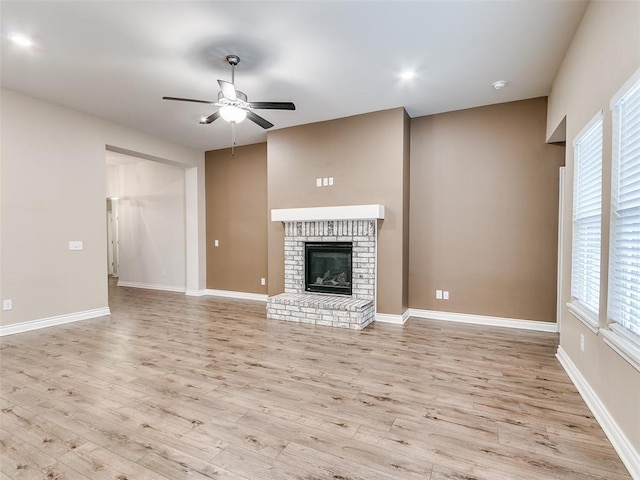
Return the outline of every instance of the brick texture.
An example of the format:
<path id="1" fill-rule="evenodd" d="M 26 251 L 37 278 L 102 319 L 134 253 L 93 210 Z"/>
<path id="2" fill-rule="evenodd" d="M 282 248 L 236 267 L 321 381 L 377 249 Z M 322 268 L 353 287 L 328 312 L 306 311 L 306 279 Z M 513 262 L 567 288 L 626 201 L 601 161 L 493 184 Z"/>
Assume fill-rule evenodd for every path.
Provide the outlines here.
<path id="1" fill-rule="evenodd" d="M 373 319 L 375 314 L 376 232 L 375 220 L 342 220 L 340 221 L 309 221 L 285 222 L 284 262 L 285 266 L 285 293 L 269 298 L 267 308 L 267 318 L 357 329 L 365 328 Z M 352 242 L 352 296 L 313 294 L 304 292 L 304 250 L 305 242 Z"/>

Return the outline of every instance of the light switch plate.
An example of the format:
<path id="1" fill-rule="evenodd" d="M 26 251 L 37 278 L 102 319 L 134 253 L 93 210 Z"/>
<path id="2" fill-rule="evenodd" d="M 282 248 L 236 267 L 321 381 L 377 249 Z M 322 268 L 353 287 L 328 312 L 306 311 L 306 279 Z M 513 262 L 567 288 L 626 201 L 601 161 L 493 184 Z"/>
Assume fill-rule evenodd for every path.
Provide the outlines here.
<path id="1" fill-rule="evenodd" d="M 83 242 L 81 241 L 69 241 L 69 250 L 74 251 L 84 250 L 83 249 Z"/>
<path id="2" fill-rule="evenodd" d="M 317 178 L 316 181 L 316 185 L 317 187 L 321 187 L 322 185 L 322 178 Z"/>
<path id="3" fill-rule="evenodd" d="M 323 185 L 324 186 L 328 186 L 328 179 L 329 178 L 325 177 L 322 179 Z"/>
<path id="4" fill-rule="evenodd" d="M 333 186 L 334 182 L 334 178 L 333 177 L 329 177 L 328 182 L 329 186 Z"/>
<path id="5" fill-rule="evenodd" d="M 215 239 L 217 240 L 214 240 L 214 246 L 217 247 L 219 246 L 219 240 Z"/>

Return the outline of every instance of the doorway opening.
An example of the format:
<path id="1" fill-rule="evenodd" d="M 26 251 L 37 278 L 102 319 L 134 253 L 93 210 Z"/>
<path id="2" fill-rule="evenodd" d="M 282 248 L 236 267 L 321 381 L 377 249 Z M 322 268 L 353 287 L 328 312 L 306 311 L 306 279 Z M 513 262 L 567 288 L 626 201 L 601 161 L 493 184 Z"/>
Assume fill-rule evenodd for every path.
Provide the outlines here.
<path id="1" fill-rule="evenodd" d="M 106 179 L 107 241 L 107 264 L 110 277 L 117 280 L 117 285 L 122 286 L 181 292 L 186 292 L 186 254 L 187 244 L 185 167 L 107 150 L 105 156 Z"/>

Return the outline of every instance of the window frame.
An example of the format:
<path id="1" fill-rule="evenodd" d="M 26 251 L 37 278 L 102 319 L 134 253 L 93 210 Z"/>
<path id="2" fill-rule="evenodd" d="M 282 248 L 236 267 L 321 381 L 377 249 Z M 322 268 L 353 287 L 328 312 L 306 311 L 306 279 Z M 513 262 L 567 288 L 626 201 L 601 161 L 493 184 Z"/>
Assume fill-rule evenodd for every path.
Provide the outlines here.
<path id="1" fill-rule="evenodd" d="M 597 333 L 599 328 L 599 315 L 601 288 L 602 250 L 602 189 L 603 167 L 604 132 L 603 112 L 599 111 L 583 128 L 575 137 L 573 143 L 574 152 L 572 224 L 571 286 L 570 290 L 571 300 L 567 304 L 570 313 L 587 326 L 592 332 Z M 578 243 L 579 221 L 577 211 L 585 206 L 578 205 L 581 190 L 585 187 L 578 182 L 585 179 L 580 175 L 581 169 L 591 170 L 595 168 L 598 183 L 599 197 L 598 205 L 599 211 L 596 220 L 591 222 L 598 225 L 598 232 L 599 238 L 598 243 L 597 274 L 588 273 L 584 288 L 588 287 L 588 279 L 597 278 L 597 305 L 593 305 L 575 295 L 576 289 L 576 260 L 580 260 L 575 256 L 583 249 Z M 591 163 L 583 166 L 584 160 L 594 160 L 582 157 L 582 144 L 589 143 L 591 134 L 596 134 L 600 143 L 597 164 Z"/>
<path id="2" fill-rule="evenodd" d="M 617 208 L 619 195 L 618 186 L 618 174 L 620 170 L 620 151 L 621 147 L 620 136 L 622 129 L 621 123 L 622 119 L 620 110 L 629 97 L 633 98 L 635 102 L 640 102 L 640 69 L 638 69 L 616 94 L 611 100 L 610 105 L 613 120 L 612 125 L 612 172 L 610 237 L 609 268 L 609 284 L 607 318 L 607 328 L 602 330 L 604 342 L 632 365 L 636 370 L 640 371 L 640 334 L 634 332 L 614 318 L 615 300 L 617 294 L 615 278 L 616 278 L 616 229 L 618 214 Z M 640 165 L 640 156 L 637 163 Z M 637 199 L 640 200 L 640 192 Z"/>

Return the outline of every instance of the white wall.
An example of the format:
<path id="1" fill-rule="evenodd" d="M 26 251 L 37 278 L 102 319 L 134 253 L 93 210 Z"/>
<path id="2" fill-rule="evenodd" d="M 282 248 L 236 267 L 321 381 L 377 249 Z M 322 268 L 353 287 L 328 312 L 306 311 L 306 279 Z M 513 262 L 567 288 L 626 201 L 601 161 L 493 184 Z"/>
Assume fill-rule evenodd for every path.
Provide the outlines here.
<path id="1" fill-rule="evenodd" d="M 119 283 L 185 291 L 186 278 L 185 183 L 184 168 L 145 160 L 136 162 L 117 165 L 107 165 L 107 197 L 117 197 L 119 253 Z"/>
<path id="2" fill-rule="evenodd" d="M 186 167 L 187 185 L 187 286 L 193 290 L 205 289 L 204 153 L 137 131 L 8 90 L 0 89 L 0 119 L 2 127 L 0 133 L 1 181 L 0 298 L 13 300 L 13 310 L 3 312 L 0 322 L 3 326 L 101 310 L 107 307 L 107 282 L 105 200 L 105 145 L 173 162 Z M 83 240 L 85 250 L 72 252 L 67 249 L 69 240 Z"/>

